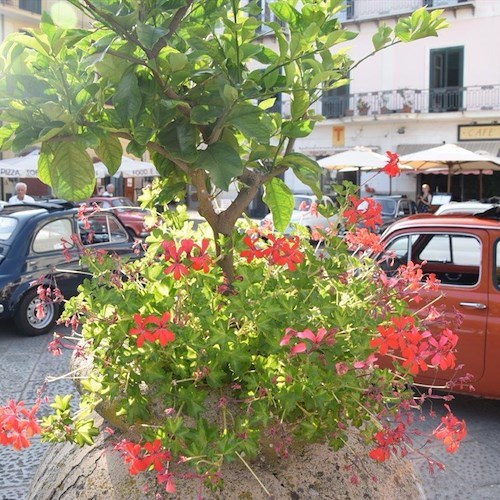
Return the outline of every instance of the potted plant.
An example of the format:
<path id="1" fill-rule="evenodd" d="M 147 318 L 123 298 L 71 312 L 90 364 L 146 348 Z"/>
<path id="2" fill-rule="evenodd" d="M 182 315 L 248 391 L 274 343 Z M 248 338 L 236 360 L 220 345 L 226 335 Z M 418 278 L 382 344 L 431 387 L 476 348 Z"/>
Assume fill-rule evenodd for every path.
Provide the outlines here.
<path id="1" fill-rule="evenodd" d="M 363 453 L 377 462 L 385 462 L 396 449 L 405 449 L 406 436 L 390 417 L 399 418 L 413 399 L 407 385 L 434 349 L 415 344 L 426 338 L 411 314 L 405 298 L 427 284 L 414 279 L 409 287 L 407 275 L 388 280 L 373 260 L 354 257 L 351 252 L 376 248 L 377 236 L 365 229 L 380 223 L 380 208 L 372 199 L 358 200 L 355 186 L 339 186 L 337 221 L 325 237 L 324 251 L 310 246 L 312 227 L 285 235 L 235 225 L 262 188 L 276 232 L 286 232 L 294 207 L 292 192 L 281 178 L 289 168 L 321 199 L 320 168 L 316 161 L 295 150 L 296 139 L 310 136 L 319 117 L 310 113 L 319 83 L 332 84 L 339 78 L 337 57 L 327 57 L 338 15 L 322 3 L 306 3 L 296 21 L 288 23 L 274 50 L 254 38 L 256 20 L 234 2 L 167 2 L 162 12 L 146 4 L 139 14 L 129 1 L 119 10 L 105 2 L 74 4 L 99 24 L 87 30 L 58 27 L 47 13 L 33 39 L 20 32 L 5 40 L 0 57 L 5 73 L 14 81 L 37 80 L 36 93 L 26 93 L 24 86 L 0 86 L 3 149 L 41 141 L 40 175 L 61 198 L 86 199 L 94 190 L 95 176 L 88 148 L 96 150 L 112 175 L 119 168 L 124 140 L 128 151 L 139 157 L 147 151 L 161 175 L 144 197 L 144 207 L 163 213 L 163 224 L 155 216 L 143 256 L 128 263 L 100 252 L 86 257 L 94 275 L 82 285 L 80 297 L 67 303 L 65 318 L 79 344 L 75 352 L 87 359 L 88 371 L 80 376 L 80 409 L 74 413 L 69 396 L 58 396 L 40 423 L 36 407 L 28 409 L 19 401 L 0 408 L 0 444 L 27 447 L 31 436 L 41 433 L 45 440 L 85 445 L 114 429 L 114 448 L 121 454 L 131 474 L 150 471 L 158 487 L 171 493 L 185 480 L 194 479 L 211 489 L 220 486 L 220 470 L 231 461 L 247 471 L 272 452 L 278 470 L 284 457 L 308 444 L 329 446 L 330 453 L 349 444 L 348 435 L 357 431 L 368 444 Z M 401 19 L 389 38 L 377 50 L 406 38 L 409 22 L 413 38 L 427 37 L 443 26 L 443 20 L 421 8 L 417 17 Z M 199 214 L 208 222 L 196 231 L 180 211 L 169 211 L 166 204 L 183 199 L 193 187 L 197 193 Z M 290 119 L 283 120 L 270 110 L 277 91 L 292 96 Z M 217 212 L 212 199 L 234 183 L 239 187 L 231 205 Z M 314 38 L 304 40 L 311 16 L 326 20 Z M 376 359 L 392 351 L 395 372 L 376 367 Z M 41 99 L 51 103 L 61 88 L 65 91 L 54 120 L 54 106 L 40 106 Z M 108 425 L 100 428 L 91 414 L 93 410 L 105 413 Z M 55 352 L 69 340 L 57 337 L 51 347 Z M 360 98 L 358 112 L 366 114 L 370 106 Z M 336 231 L 344 227 L 353 234 L 344 240 Z M 46 287 L 40 287 L 40 300 L 51 300 Z M 88 496 L 95 496 L 77 481 L 68 487 L 83 488 Z M 357 64 L 345 57 L 345 71 Z M 253 59 L 267 66 L 255 72 Z M 72 495 L 56 481 L 52 486 Z M 292 475 L 303 480 L 300 467 Z M 81 475 L 93 482 L 93 473 Z M 407 358 L 399 346 L 408 347 Z M 70 42 L 62 51 L 61 40 Z"/>
<path id="2" fill-rule="evenodd" d="M 367 115 L 370 108 L 370 106 L 366 100 L 362 97 L 360 97 L 357 102 L 357 108 L 359 115 Z"/>
<path id="3" fill-rule="evenodd" d="M 412 111 L 413 107 L 412 93 L 410 89 L 406 88 L 402 89 L 397 90 L 399 97 L 400 95 L 402 103 L 402 107 L 399 111 L 399 112 L 404 113 L 409 113 Z"/>
<path id="4" fill-rule="evenodd" d="M 391 113 L 391 111 L 387 106 L 389 99 L 389 94 L 385 92 L 380 92 L 378 96 L 380 109 L 380 113 L 383 114 L 387 114 Z"/>

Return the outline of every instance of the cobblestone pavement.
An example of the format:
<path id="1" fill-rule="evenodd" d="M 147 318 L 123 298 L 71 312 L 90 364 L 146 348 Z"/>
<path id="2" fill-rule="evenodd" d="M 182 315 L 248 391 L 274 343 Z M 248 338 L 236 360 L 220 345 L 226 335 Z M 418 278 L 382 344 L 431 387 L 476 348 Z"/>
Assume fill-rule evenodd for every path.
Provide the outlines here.
<path id="1" fill-rule="evenodd" d="M 5 320 L 1 320 L 0 331 L 0 405 L 4 404 L 10 399 L 21 400 L 30 408 L 36 399 L 37 391 L 43 384 L 47 375 L 56 376 L 66 373 L 69 360 L 69 351 L 59 357 L 55 357 L 48 352 L 47 345 L 53 339 L 51 334 L 35 337 L 25 337 L 15 334 L 13 325 Z M 30 483 L 38 464 L 48 445 L 35 439 L 32 446 L 19 452 L 5 447 L 0 447 L 0 500 L 23 500 L 26 496 Z M 73 383 L 68 380 L 61 380 L 56 382 L 48 384 L 45 394 L 52 398 L 55 394 L 66 394 L 74 391 Z M 56 329 L 61 332 L 61 327 Z"/>
<path id="2" fill-rule="evenodd" d="M 417 454 L 410 455 L 421 481 L 428 500 L 500 500 L 500 401 L 483 400 L 470 397 L 459 396 L 450 404 L 457 418 L 466 420 L 468 435 L 455 455 L 448 454 L 441 443 L 434 439 L 422 449 L 424 453 L 442 461 L 446 467 L 445 471 L 436 470 L 432 475 L 428 473 L 426 460 Z M 58 358 L 47 352 L 47 345 L 52 339 L 52 334 L 36 337 L 24 337 L 14 334 L 13 324 L 2 319 L 0 327 L 0 405 L 5 404 L 9 399 L 22 400 L 30 407 L 36 398 L 37 389 L 42 386 L 47 375 L 55 376 L 67 372 L 69 352 Z M 31 447 L 20 452 L 0 447 L 0 500 L 25 500 L 30 481 L 48 445 L 36 440 Z M 61 380 L 48 385 L 47 393 L 49 397 L 55 394 L 75 393 L 73 385 L 69 380 Z M 417 422 L 417 427 L 428 436 L 440 421 L 438 417 Z M 423 443 L 423 439 L 416 437 L 415 448 Z M 443 407 L 439 401 L 436 405 L 436 412 Z M 408 500 L 404 499 L 386 499 L 391 500 Z M 82 496 L 80 500 L 88 500 Z"/>

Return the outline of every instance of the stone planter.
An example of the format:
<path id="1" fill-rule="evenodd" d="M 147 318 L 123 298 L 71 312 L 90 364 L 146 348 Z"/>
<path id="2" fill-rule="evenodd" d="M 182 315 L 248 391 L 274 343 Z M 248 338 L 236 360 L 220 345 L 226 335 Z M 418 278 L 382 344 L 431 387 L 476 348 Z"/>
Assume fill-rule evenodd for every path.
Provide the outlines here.
<path id="1" fill-rule="evenodd" d="M 344 450 L 333 452 L 323 445 L 311 445 L 293 453 L 285 460 L 269 458 L 270 454 L 263 454 L 251 464 L 252 470 L 275 500 L 287 499 L 302 500 L 318 499 L 323 500 L 366 498 L 373 500 L 392 498 L 424 498 L 421 487 L 415 476 L 409 459 L 393 458 L 385 464 L 377 463 L 367 457 L 367 450 L 358 443 L 351 443 L 359 457 L 358 468 L 352 468 L 353 453 Z M 85 500 L 89 499 L 126 500 L 152 499 L 157 491 L 161 498 L 171 498 L 180 500 L 197 498 L 199 491 L 199 481 L 179 479 L 175 481 L 177 493 L 169 496 L 161 487 L 155 488 L 154 479 L 150 476 L 149 493 L 145 493 L 146 475 L 130 476 L 118 453 L 111 451 L 109 447 L 120 438 L 115 435 L 103 438 L 102 433 L 94 446 L 81 448 L 68 444 L 53 445 L 44 457 L 31 484 L 27 500 Z M 222 468 L 223 490 L 217 493 L 203 490 L 203 500 L 264 500 L 269 498 L 250 471 L 240 462 L 232 462 Z M 357 485 L 350 480 L 354 472 L 359 476 L 361 482 Z"/>
<path id="2" fill-rule="evenodd" d="M 348 447 L 336 452 L 321 444 L 298 446 L 291 449 L 288 458 L 281 459 L 263 442 L 260 455 L 250 463 L 252 472 L 239 460 L 226 464 L 220 470 L 224 485 L 222 491 L 212 492 L 204 488 L 203 500 L 264 500 L 270 498 L 255 477 L 256 475 L 273 499 L 318 500 L 366 498 L 373 500 L 384 500 L 388 498 L 426 498 L 409 459 L 395 457 L 382 464 L 369 458 L 366 446 L 359 441 L 351 439 Z M 131 476 L 119 453 L 113 450 L 113 446 L 123 438 L 137 440 L 123 420 L 115 416 L 113 405 L 103 404 L 97 409 L 105 417 L 94 415 L 96 425 L 103 429 L 111 423 L 115 430 L 113 436 L 106 432 L 101 432 L 94 445 L 82 448 L 66 443 L 52 445 L 40 463 L 30 487 L 27 500 L 86 500 L 90 499 L 125 500 L 155 499 L 155 493 L 160 493 L 160 498 L 171 498 L 180 500 L 198 498 L 201 484 L 196 480 L 175 479 L 177 493 L 169 496 L 161 486 L 157 486 L 154 475 L 149 473 Z M 210 420 L 216 417 L 216 399 L 208 398 L 205 417 Z M 173 464 L 171 472 L 179 476 L 188 471 L 184 465 Z M 81 368 L 86 362 L 75 356 L 72 360 L 72 369 Z M 153 402 L 153 419 L 161 417 L 160 404 L 157 413 Z M 359 485 L 352 481 L 353 473 L 360 479 Z M 88 373 L 88 363 L 81 373 Z"/>

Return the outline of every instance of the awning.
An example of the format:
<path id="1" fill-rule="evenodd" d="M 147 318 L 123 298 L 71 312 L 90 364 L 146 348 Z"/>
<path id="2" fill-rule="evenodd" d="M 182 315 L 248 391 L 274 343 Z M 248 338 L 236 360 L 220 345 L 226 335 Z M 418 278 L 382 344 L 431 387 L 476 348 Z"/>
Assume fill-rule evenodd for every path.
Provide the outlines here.
<path id="1" fill-rule="evenodd" d="M 455 144 L 463 148 L 476 153 L 486 153 L 494 157 L 500 156 L 500 141 L 457 141 Z M 417 152 L 436 147 L 441 146 L 442 142 L 437 144 L 402 144 L 398 145 L 396 151 L 399 156 L 403 156 L 408 154 L 412 154 Z"/>
<path id="2" fill-rule="evenodd" d="M 458 141 L 456 144 L 464 148 L 477 153 L 484 152 L 490 155 L 495 156 L 499 156 L 500 148 L 500 141 Z"/>

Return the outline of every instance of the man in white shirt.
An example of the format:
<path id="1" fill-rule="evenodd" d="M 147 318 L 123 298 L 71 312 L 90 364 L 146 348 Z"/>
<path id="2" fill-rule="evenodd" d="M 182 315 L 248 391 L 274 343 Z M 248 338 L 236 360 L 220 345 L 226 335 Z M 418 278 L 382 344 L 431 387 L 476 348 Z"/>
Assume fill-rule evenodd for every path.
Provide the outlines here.
<path id="1" fill-rule="evenodd" d="M 22 182 L 18 182 L 15 187 L 16 191 L 16 195 L 12 196 L 9 200 L 9 204 L 18 204 L 29 203 L 33 203 L 36 201 L 32 197 L 26 194 L 27 190 L 27 185 Z"/>
<path id="2" fill-rule="evenodd" d="M 106 190 L 102 195 L 102 196 L 107 197 L 114 197 L 114 185 L 110 183 L 106 186 Z"/>

